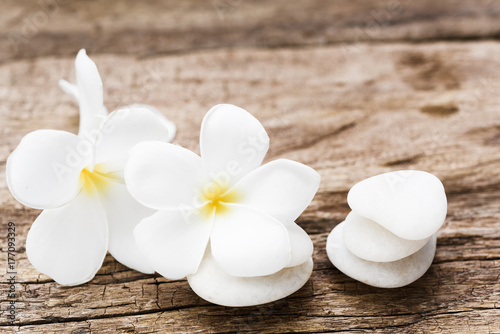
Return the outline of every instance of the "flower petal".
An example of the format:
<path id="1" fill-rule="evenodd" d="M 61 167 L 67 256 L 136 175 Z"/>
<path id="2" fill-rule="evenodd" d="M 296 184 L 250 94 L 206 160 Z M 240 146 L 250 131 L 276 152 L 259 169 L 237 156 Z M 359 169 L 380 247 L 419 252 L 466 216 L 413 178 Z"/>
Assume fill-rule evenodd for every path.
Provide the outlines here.
<path id="1" fill-rule="evenodd" d="M 109 252 L 119 262 L 132 269 L 145 273 L 151 274 L 155 271 L 146 261 L 143 255 L 139 250 L 134 237 L 134 229 L 143 219 L 152 215 L 156 212 L 142 205 L 131 196 L 124 184 L 113 182 L 101 195 L 101 199 L 107 215 L 109 230 Z"/>
<path id="2" fill-rule="evenodd" d="M 103 85 L 97 68 L 95 64 L 86 54 L 85 50 L 81 49 L 77 55 L 75 62 L 76 75 L 78 92 L 78 99 L 80 110 L 80 120 L 79 135 L 83 134 L 86 131 L 91 131 L 98 128 L 103 119 L 107 115 L 107 111 L 103 104 Z"/>
<path id="3" fill-rule="evenodd" d="M 175 124 L 166 117 L 156 108 L 150 105 L 144 104 L 134 104 L 127 107 L 128 108 L 137 108 L 146 109 L 150 111 L 156 115 L 159 119 L 166 126 L 168 131 L 169 137 L 167 141 L 170 142 L 174 139 L 177 131 Z"/>
<path id="4" fill-rule="evenodd" d="M 230 275 L 242 277 L 250 277 L 274 274 L 288 265 L 291 259 L 291 247 L 287 230 L 281 223 L 269 216 L 245 206 L 236 204 L 225 204 L 229 207 L 225 212 L 216 214 L 215 223 L 211 238 L 212 253 L 219 266 Z"/>
<path id="5" fill-rule="evenodd" d="M 73 96 L 78 102 L 79 97 L 78 88 L 75 84 L 72 84 L 67 81 L 63 79 L 60 79 L 58 82 L 59 86 L 65 93 L 70 95 Z"/>
<path id="6" fill-rule="evenodd" d="M 162 142 L 142 142 L 133 147 L 130 153 L 130 157 L 126 165 L 124 174 L 127 186 L 132 196 L 145 206 L 159 210 L 164 209 L 180 209 L 197 206 L 195 202 L 196 196 L 205 179 L 201 158 L 194 153 L 179 146 Z"/>
<path id="7" fill-rule="evenodd" d="M 171 211 L 159 211 L 152 216 L 145 219 L 136 227 L 134 234 L 138 245 L 150 265 L 160 274 L 169 279 L 180 279 L 196 272 L 205 252 L 213 225 L 213 218 L 207 220 L 203 215 L 199 215 L 196 210 L 189 210 L 183 211 L 179 210 Z"/>
<path id="8" fill-rule="evenodd" d="M 313 169 L 307 166 L 294 161 L 284 159 L 280 159 L 266 164 L 255 170 L 249 174 L 236 184 L 234 188 L 242 197 L 239 203 L 263 212 L 282 222 L 295 221 L 311 202 L 319 187 L 320 181 L 320 175 Z"/>
<path id="9" fill-rule="evenodd" d="M 43 211 L 33 224 L 28 234 L 26 244 L 26 250 L 29 260 L 36 269 L 49 276 L 61 285 L 76 285 L 85 283 L 92 279 L 101 266 L 106 254 L 108 246 L 108 232 L 105 212 L 98 198 L 89 196 L 82 191 L 79 196 L 65 206 L 55 209 Z"/>
<path id="10" fill-rule="evenodd" d="M 79 179 L 81 171 L 89 162 L 93 149 L 91 144 L 68 132 L 52 130 L 37 130 L 26 135 L 21 141 L 18 147 L 12 152 L 7 161 L 6 171 L 7 183 L 12 194 L 18 201 L 29 207 L 40 209 L 49 209 L 59 207 L 74 199 L 81 189 Z"/>
<path id="11" fill-rule="evenodd" d="M 269 137 L 260 122 L 244 109 L 231 105 L 224 104 L 213 107 L 207 114 L 202 122 L 200 138 L 200 144 L 201 154 L 206 171 L 209 176 L 214 179 L 219 179 L 223 178 L 228 185 L 232 185 L 244 176 L 261 165 L 269 146 Z"/>
<path id="12" fill-rule="evenodd" d="M 124 108 L 110 114 L 100 129 L 100 135 L 96 140 L 96 150 L 95 163 L 100 164 L 104 163 L 109 172 L 122 172 L 130 150 L 134 145 L 143 141 L 166 141 L 170 140 L 171 135 L 162 119 L 149 110 L 142 108 Z"/>
<path id="13" fill-rule="evenodd" d="M 291 258 L 290 262 L 286 267 L 292 267 L 300 265 L 312 257 L 313 251 L 314 249 L 312 241 L 308 234 L 298 225 L 294 222 L 287 222 L 282 224 L 287 228 L 291 246 Z"/>
<path id="14" fill-rule="evenodd" d="M 298 266 L 283 269 L 272 275 L 255 277 L 236 277 L 228 274 L 220 268 L 212 256 L 210 251 L 208 250 L 197 272 L 187 277 L 189 284 L 195 293 L 209 302 L 224 306 L 237 307 L 252 306 L 267 303 L 278 300 L 292 294 L 298 290 L 308 281 L 313 269 L 313 262 L 311 258 L 307 259 L 305 262 Z"/>

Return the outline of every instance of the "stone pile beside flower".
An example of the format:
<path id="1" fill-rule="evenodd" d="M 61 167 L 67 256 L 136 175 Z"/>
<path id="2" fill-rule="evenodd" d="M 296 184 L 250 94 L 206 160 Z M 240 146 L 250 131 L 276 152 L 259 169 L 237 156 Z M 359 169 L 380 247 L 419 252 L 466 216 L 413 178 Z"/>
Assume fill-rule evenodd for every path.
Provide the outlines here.
<path id="1" fill-rule="evenodd" d="M 327 242 L 327 253 L 332 263 L 345 274 L 368 285 L 386 288 L 394 288 L 408 285 L 422 276 L 429 268 L 433 260 L 436 248 L 436 232 L 444 222 L 447 210 L 447 200 L 443 185 L 438 178 L 427 172 L 412 170 L 391 172 L 371 177 L 354 185 L 348 193 L 348 203 L 352 210 L 343 222 L 336 226 L 329 235 Z"/>

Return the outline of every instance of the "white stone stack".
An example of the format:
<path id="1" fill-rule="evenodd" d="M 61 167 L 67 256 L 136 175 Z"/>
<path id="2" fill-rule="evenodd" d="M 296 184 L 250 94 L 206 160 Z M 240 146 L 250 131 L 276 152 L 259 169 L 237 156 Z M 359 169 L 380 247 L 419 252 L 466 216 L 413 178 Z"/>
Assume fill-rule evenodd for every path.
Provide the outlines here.
<path id="1" fill-rule="evenodd" d="M 422 276 L 430 266 L 434 257 L 436 246 L 436 232 L 444 222 L 447 210 L 447 200 L 443 185 L 438 178 L 428 172 L 408 170 L 385 173 L 363 180 L 352 187 L 348 194 L 348 203 L 352 211 L 345 220 L 333 229 L 327 240 L 327 251 L 330 261 L 345 274 L 368 285 L 385 288 L 394 288 L 404 286 L 413 282 Z"/>

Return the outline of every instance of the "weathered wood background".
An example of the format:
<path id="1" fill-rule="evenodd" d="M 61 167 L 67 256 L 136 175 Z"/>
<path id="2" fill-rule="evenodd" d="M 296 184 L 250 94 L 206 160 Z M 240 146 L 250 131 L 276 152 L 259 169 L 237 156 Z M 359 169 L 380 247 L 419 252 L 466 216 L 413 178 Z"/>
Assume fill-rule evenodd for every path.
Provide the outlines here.
<path id="1" fill-rule="evenodd" d="M 241 0 L 187 1 L 122 1 L 118 2 L 51 0 L 2 0 L 0 7 L 0 203 L 1 243 L 0 266 L 5 274 L 7 266 L 7 225 L 10 220 L 17 226 L 17 319 L 14 326 L 8 323 L 7 276 L 0 283 L 0 326 L 3 333 L 500 333 L 500 42 L 500 4 L 497 0 L 431 1 L 392 0 L 360 1 L 257 1 Z M 83 47 L 97 63 L 104 81 L 106 104 L 110 110 L 136 101 L 154 105 L 178 125 L 179 132 L 175 142 L 198 152 L 199 129 L 204 113 L 217 103 L 231 103 L 244 107 L 262 121 L 272 140 L 267 160 L 285 157 L 313 166 L 323 177 L 317 197 L 298 221 L 312 237 L 315 247 L 313 277 L 300 291 L 283 300 L 263 306 L 237 309 L 211 305 L 195 295 L 185 281 L 168 281 L 158 275 L 150 276 L 129 270 L 109 256 L 93 281 L 80 287 L 62 288 L 33 268 L 25 257 L 25 240 L 29 227 L 40 211 L 23 207 L 12 198 L 5 184 L 5 160 L 26 133 L 41 128 L 77 131 L 78 113 L 75 102 L 57 88 L 58 78 L 74 79 L 74 55 Z M 448 217 L 438 236 L 437 253 L 433 264 L 425 276 L 405 288 L 387 290 L 370 287 L 346 277 L 330 264 L 324 251 L 327 233 L 349 213 L 345 195 L 353 184 L 375 174 L 398 169 L 422 169 L 436 174 L 444 183 L 449 199 Z"/>

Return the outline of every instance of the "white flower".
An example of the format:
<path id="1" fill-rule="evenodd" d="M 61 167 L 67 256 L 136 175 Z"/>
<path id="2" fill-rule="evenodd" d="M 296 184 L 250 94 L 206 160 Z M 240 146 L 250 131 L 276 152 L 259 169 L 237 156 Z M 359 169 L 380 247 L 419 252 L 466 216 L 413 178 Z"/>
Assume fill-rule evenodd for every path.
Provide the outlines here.
<path id="1" fill-rule="evenodd" d="M 133 230 L 138 222 L 154 212 L 140 204 L 129 195 L 123 180 L 123 169 L 130 147 L 144 140 L 170 141 L 175 133 L 175 126 L 164 118 L 159 117 L 151 107 L 128 107 L 109 114 L 103 104 L 103 91 L 101 79 L 94 63 L 87 56 L 84 49 L 78 53 L 75 63 L 77 86 L 61 81 L 61 87 L 77 98 L 80 108 L 80 127 L 78 136 L 68 132 L 52 130 L 38 130 L 26 135 L 8 158 L 6 169 L 8 187 L 15 198 L 26 206 L 44 210 L 35 221 L 28 234 L 26 245 L 28 258 L 35 268 L 64 285 L 77 285 L 91 280 L 100 268 L 108 250 L 119 261 L 129 267 L 145 273 L 154 273 L 153 269 L 145 263 L 134 241 Z"/>
<path id="2" fill-rule="evenodd" d="M 298 287 L 279 296 L 258 298 L 242 295 L 250 291 L 260 291 L 250 287 L 254 284 L 267 284 L 250 278 L 266 276 L 270 284 L 275 284 L 273 275 L 287 268 L 300 266 L 310 261 L 313 249 L 311 238 L 294 222 L 312 200 L 319 186 L 320 175 L 309 167 L 293 161 L 281 159 L 260 166 L 269 147 L 269 138 L 259 121 L 243 109 L 230 105 L 217 105 L 208 112 L 202 123 L 200 139 L 201 157 L 186 149 L 171 144 L 158 142 L 143 142 L 132 148 L 129 160 L 125 168 L 125 179 L 130 192 L 138 201 L 150 208 L 158 210 L 154 215 L 143 220 L 135 229 L 136 241 L 149 264 L 160 274 L 170 279 L 179 279 L 187 276 L 194 290 L 204 298 L 219 304 L 237 306 L 256 304 L 278 299 L 295 291 L 309 279 L 312 262 L 306 266 Z M 227 294 L 235 291 L 228 285 L 212 299 L 202 286 L 193 287 L 192 274 L 196 274 L 209 244 L 206 258 L 212 265 L 213 276 L 229 275 L 228 282 L 242 287 L 236 297 L 227 299 Z"/>

